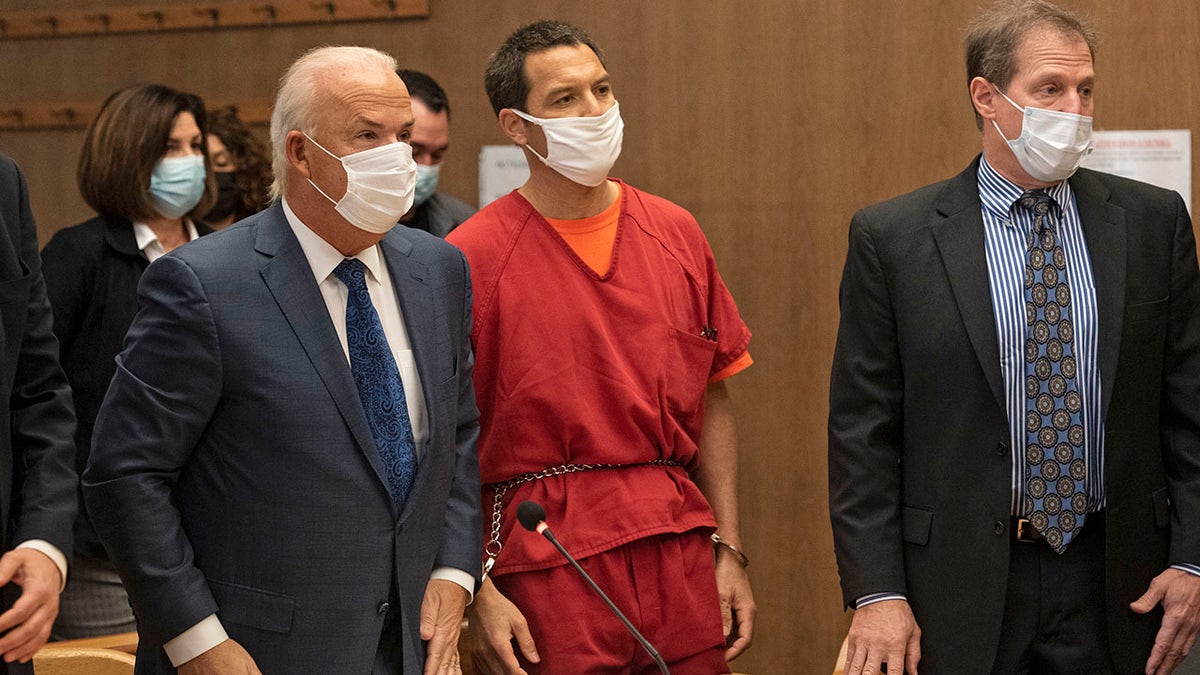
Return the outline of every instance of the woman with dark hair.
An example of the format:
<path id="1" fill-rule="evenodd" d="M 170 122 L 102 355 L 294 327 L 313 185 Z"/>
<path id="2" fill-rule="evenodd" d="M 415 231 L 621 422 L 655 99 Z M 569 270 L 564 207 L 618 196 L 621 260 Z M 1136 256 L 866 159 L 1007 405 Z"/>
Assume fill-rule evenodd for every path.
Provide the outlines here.
<path id="1" fill-rule="evenodd" d="M 216 230 L 265 209 L 270 202 L 271 162 L 265 144 L 248 129 L 238 116 L 236 106 L 226 106 L 208 111 L 207 147 L 217 185 L 217 199 L 213 207 L 204 217 L 205 222 Z"/>
<path id="2" fill-rule="evenodd" d="M 81 473 L 86 466 L 95 419 L 116 366 L 114 361 L 137 309 L 137 285 L 149 262 L 211 230 L 194 219 L 210 209 L 215 193 L 205 142 L 205 112 L 201 98 L 159 85 L 137 85 L 111 94 L 87 130 L 77 176 L 83 198 L 99 214 L 86 222 L 58 231 L 42 251 L 43 270 L 54 315 L 54 331 L 60 343 L 62 365 L 71 384 L 78 421 L 76 436 L 76 470 Z M 60 597 L 60 611 L 51 637 L 58 640 L 133 631 L 136 625 L 123 588 L 80 501 L 80 513 L 75 526 L 75 552 L 69 567 L 71 581 Z"/>

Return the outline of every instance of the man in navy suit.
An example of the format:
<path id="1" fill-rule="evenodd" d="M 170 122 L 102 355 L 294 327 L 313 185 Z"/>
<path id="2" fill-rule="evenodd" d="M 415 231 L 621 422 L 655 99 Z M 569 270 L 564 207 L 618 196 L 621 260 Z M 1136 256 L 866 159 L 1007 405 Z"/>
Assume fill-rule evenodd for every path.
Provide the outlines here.
<path id="1" fill-rule="evenodd" d="M 126 585 L 139 623 L 138 673 L 383 673 L 458 672 L 456 645 L 461 618 L 478 576 L 481 542 L 470 326 L 471 304 L 467 267 L 460 252 L 427 233 L 391 227 L 410 206 L 415 176 L 408 140 L 413 121 L 408 95 L 391 57 L 371 49 L 332 47 L 313 50 L 294 63 L 281 84 L 272 120 L 276 205 L 209 239 L 186 246 L 150 265 L 139 288 L 141 306 L 98 421 L 83 489 L 94 523 Z"/>
<path id="2" fill-rule="evenodd" d="M 877 673 L 882 660 L 894 674 L 1170 673 L 1192 646 L 1200 620 L 1200 282 L 1192 224 L 1178 193 L 1078 167 L 1091 146 L 1095 33 L 1083 20 L 1044 0 L 1013 0 L 997 4 L 974 23 L 966 38 L 968 89 L 982 136 L 982 155 L 954 178 L 861 210 L 854 216 L 841 291 L 841 321 L 832 373 L 829 427 L 830 497 L 834 538 L 845 604 L 856 608 L 849 634 L 847 674 Z"/>

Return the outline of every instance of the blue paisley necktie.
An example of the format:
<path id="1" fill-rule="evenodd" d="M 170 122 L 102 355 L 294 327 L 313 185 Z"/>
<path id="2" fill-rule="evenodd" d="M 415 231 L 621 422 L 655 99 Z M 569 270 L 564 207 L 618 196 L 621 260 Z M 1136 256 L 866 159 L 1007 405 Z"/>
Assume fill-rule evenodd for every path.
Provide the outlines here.
<path id="1" fill-rule="evenodd" d="M 1026 324 L 1024 351 L 1026 408 L 1025 481 L 1024 511 L 1035 529 L 1056 552 L 1062 553 L 1083 524 L 1088 503 L 1084 487 L 1086 468 L 1083 450 L 1084 435 L 1074 347 L 1075 328 L 1065 253 L 1050 221 L 1053 201 L 1042 189 L 1023 194 L 1016 206 L 1034 212 L 1035 222 L 1027 237 L 1027 256 L 1024 277 Z"/>
<path id="2" fill-rule="evenodd" d="M 377 313 L 372 304 L 365 282 L 365 266 L 358 259 L 344 259 L 333 272 L 349 288 L 346 315 L 346 329 L 351 368 L 360 399 L 387 475 L 388 487 L 397 506 L 402 506 L 412 486 L 416 469 L 416 459 L 411 423 L 400 375 Z"/>

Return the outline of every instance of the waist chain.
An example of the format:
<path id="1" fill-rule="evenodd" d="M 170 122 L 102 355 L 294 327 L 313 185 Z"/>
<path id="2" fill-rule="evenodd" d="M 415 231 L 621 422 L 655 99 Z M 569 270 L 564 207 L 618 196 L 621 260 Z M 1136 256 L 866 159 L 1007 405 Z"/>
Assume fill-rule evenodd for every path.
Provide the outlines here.
<path id="1" fill-rule="evenodd" d="M 571 463 L 559 465 L 536 472 L 526 473 L 506 481 L 488 485 L 496 490 L 492 509 L 490 538 L 483 549 L 488 558 L 483 565 L 483 576 L 487 577 L 503 547 L 500 536 L 504 497 L 508 490 L 529 482 L 546 478 L 593 470 L 625 468 L 639 466 L 683 466 L 678 461 L 667 459 L 658 459 L 635 464 L 596 463 L 591 464 Z"/>

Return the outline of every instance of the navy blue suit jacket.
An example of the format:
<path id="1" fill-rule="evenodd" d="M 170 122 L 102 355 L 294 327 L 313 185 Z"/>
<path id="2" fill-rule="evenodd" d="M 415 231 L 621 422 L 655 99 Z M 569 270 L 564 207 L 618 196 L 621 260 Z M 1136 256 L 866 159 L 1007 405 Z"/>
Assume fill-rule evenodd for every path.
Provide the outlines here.
<path id="1" fill-rule="evenodd" d="M 425 233 L 397 227 L 380 242 L 409 332 L 428 411 L 429 439 L 422 449 L 414 488 L 400 513 L 389 496 L 375 445 L 344 353 L 307 260 L 279 204 L 229 229 L 190 243 L 149 266 L 139 287 L 140 306 L 96 425 L 83 491 L 96 529 L 126 585 L 139 622 L 139 672 L 173 672 L 160 646 L 215 611 L 232 638 L 243 645 L 265 673 L 317 672 L 369 673 L 385 620 L 384 603 L 399 603 L 402 644 L 384 645 L 403 659 L 403 674 L 421 673 L 425 655 L 419 636 L 419 607 L 432 568 L 447 565 L 478 575 L 481 540 L 477 457 L 478 414 L 474 401 L 470 344 L 471 297 L 467 266 L 460 251 Z"/>

